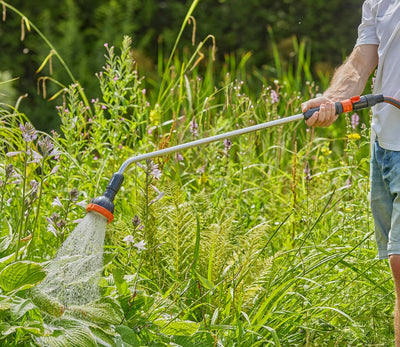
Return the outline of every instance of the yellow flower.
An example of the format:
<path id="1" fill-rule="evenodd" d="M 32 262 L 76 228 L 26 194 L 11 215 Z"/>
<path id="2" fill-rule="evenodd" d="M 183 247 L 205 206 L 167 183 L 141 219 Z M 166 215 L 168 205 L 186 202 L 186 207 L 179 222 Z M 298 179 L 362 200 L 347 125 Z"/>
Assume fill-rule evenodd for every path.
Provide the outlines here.
<path id="1" fill-rule="evenodd" d="M 156 109 L 151 110 L 150 113 L 149 117 L 150 119 L 151 125 L 155 126 L 159 125 L 160 121 L 160 108 L 158 104 L 157 104 L 155 108 Z"/>
<path id="2" fill-rule="evenodd" d="M 321 153 L 326 156 L 330 155 L 332 152 L 328 147 L 322 147 L 321 149 Z"/>
<path id="3" fill-rule="evenodd" d="M 361 138 L 360 134 L 356 133 L 351 133 L 353 134 L 349 134 L 348 137 L 349 140 L 359 140 Z"/>
<path id="4" fill-rule="evenodd" d="M 198 183 L 201 184 L 206 184 L 209 180 L 207 174 L 204 173 L 203 172 L 198 180 Z"/>

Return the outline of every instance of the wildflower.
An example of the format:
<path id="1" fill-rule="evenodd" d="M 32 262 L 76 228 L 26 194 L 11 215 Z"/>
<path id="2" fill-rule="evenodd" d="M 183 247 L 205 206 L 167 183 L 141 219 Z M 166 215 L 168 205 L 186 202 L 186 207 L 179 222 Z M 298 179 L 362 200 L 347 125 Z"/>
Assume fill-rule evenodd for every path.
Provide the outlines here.
<path id="1" fill-rule="evenodd" d="M 39 186 L 39 184 L 36 180 L 32 180 L 30 181 L 31 191 L 29 193 L 29 202 L 31 203 L 37 199 L 38 194 L 37 194 Z"/>
<path id="2" fill-rule="evenodd" d="M 60 197 L 57 197 L 53 200 L 52 205 L 53 206 L 63 207 L 63 206 L 59 198 Z"/>
<path id="3" fill-rule="evenodd" d="M 198 173 L 199 173 L 203 174 L 205 171 L 206 165 L 204 165 L 198 169 L 197 172 Z"/>
<path id="4" fill-rule="evenodd" d="M 183 154 L 177 153 L 176 152 L 175 159 L 176 161 L 180 162 L 184 160 L 183 156 L 181 155 Z"/>
<path id="5" fill-rule="evenodd" d="M 65 220 L 62 219 L 60 220 L 56 223 L 56 225 L 59 229 L 63 229 L 66 225 L 67 224 Z"/>
<path id="6" fill-rule="evenodd" d="M 351 133 L 353 134 L 350 134 L 347 136 L 349 140 L 357 140 L 361 139 L 361 138 L 360 134 L 356 133 Z"/>
<path id="7" fill-rule="evenodd" d="M 137 227 L 141 224 L 141 220 L 140 219 L 136 214 L 132 220 L 132 223 L 135 228 Z"/>
<path id="8" fill-rule="evenodd" d="M 58 232 L 56 228 L 57 224 L 58 223 L 60 219 L 60 215 L 57 213 L 53 213 L 50 217 L 46 217 L 47 222 L 48 222 L 47 230 L 51 232 L 55 236 L 57 237 L 58 236 Z"/>
<path id="9" fill-rule="evenodd" d="M 150 173 L 150 175 L 157 179 L 160 179 L 161 178 L 161 174 L 162 174 L 159 168 L 158 169 L 158 164 L 155 164 L 151 162 Z"/>
<path id="10" fill-rule="evenodd" d="M 150 115 L 149 116 L 151 124 L 155 126 L 159 125 L 160 119 L 159 105 L 157 103 L 154 109 L 150 111 Z"/>
<path id="11" fill-rule="evenodd" d="M 129 235 L 127 236 L 122 240 L 127 243 L 127 246 L 129 246 L 129 245 L 134 243 L 134 240 L 132 235 Z"/>
<path id="12" fill-rule="evenodd" d="M 31 142 L 37 139 L 37 132 L 33 126 L 33 125 L 29 123 L 25 123 L 25 127 L 24 125 L 20 124 L 20 128 L 22 133 L 23 140 L 26 142 Z"/>
<path id="13" fill-rule="evenodd" d="M 353 131 L 358 126 L 359 122 L 359 117 L 357 113 L 354 113 L 351 117 L 351 124 Z"/>
<path id="14" fill-rule="evenodd" d="M 150 200 L 149 206 L 162 198 L 166 194 L 163 192 L 161 192 L 153 185 L 150 186 L 156 191 L 157 195 L 158 194 L 156 198 L 151 201 Z"/>
<path id="15" fill-rule="evenodd" d="M 321 149 L 321 153 L 326 156 L 330 155 L 332 152 L 328 147 L 324 147 Z"/>
<path id="16" fill-rule="evenodd" d="M 278 95 L 275 90 L 271 90 L 270 95 L 272 105 L 273 104 L 278 103 L 279 101 L 279 99 Z"/>
<path id="17" fill-rule="evenodd" d="M 39 147 L 41 151 L 44 158 L 48 157 L 52 153 L 54 146 L 54 145 L 48 136 L 44 136 L 46 137 L 42 138 L 38 141 Z"/>
<path id="18" fill-rule="evenodd" d="M 6 164 L 5 171 L 5 175 L 6 179 L 10 178 L 14 171 L 14 166 L 12 164 L 8 164 L 7 166 Z"/>
<path id="19" fill-rule="evenodd" d="M 194 117 L 190 123 L 190 132 L 191 132 L 193 136 L 197 136 L 198 132 L 198 125 L 195 119 Z"/>
<path id="20" fill-rule="evenodd" d="M 8 157 L 12 157 L 17 155 L 23 152 L 19 151 L 9 151 L 11 152 L 7 152 L 6 155 Z"/>
<path id="21" fill-rule="evenodd" d="M 51 170 L 50 175 L 57 173 L 59 169 L 60 165 L 57 165 Z"/>
<path id="22" fill-rule="evenodd" d="M 77 189 L 75 188 L 73 188 L 69 193 L 69 195 L 70 201 L 74 201 L 74 202 L 78 200 L 79 193 Z"/>
<path id="23" fill-rule="evenodd" d="M 138 249 L 138 252 L 143 251 L 141 250 L 146 250 L 145 246 L 144 248 L 145 244 L 145 241 L 143 240 L 141 241 L 140 242 L 133 245 L 135 247 Z"/>
<path id="24" fill-rule="evenodd" d="M 37 152 L 31 149 L 28 149 L 27 154 L 30 155 L 30 161 L 29 159 L 28 163 L 39 163 L 43 157 Z"/>
<path id="25" fill-rule="evenodd" d="M 228 152 L 231 148 L 233 143 L 232 142 L 230 139 L 226 139 L 223 141 L 225 148 L 225 152 Z"/>
<path id="26" fill-rule="evenodd" d="M 59 136 L 59 134 L 53 129 L 52 128 L 51 133 L 53 138 L 57 139 Z"/>

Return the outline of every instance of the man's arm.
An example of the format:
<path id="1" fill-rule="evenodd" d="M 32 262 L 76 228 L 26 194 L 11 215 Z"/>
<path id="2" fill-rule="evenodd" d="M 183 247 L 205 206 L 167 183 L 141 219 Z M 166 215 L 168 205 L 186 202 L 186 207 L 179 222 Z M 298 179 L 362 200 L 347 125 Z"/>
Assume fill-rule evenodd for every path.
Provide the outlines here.
<path id="1" fill-rule="evenodd" d="M 364 90 L 369 77 L 372 72 L 376 67 L 378 63 L 378 45 L 367 45 L 356 46 L 351 54 L 346 60 L 335 72 L 328 89 L 324 92 L 322 97 L 312 99 L 302 104 L 302 112 L 314 107 L 320 107 L 320 111 L 316 113 L 305 122 L 309 126 L 317 126 L 326 127 L 331 125 L 336 119 L 334 102 L 344 100 L 356 95 L 360 95 Z"/>

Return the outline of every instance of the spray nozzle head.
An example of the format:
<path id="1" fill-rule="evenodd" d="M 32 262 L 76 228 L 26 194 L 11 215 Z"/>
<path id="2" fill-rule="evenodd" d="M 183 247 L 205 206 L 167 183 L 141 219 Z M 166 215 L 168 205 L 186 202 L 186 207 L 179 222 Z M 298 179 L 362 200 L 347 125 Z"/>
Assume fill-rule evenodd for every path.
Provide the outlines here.
<path id="1" fill-rule="evenodd" d="M 93 211 L 99 213 L 105 217 L 108 221 L 109 224 L 113 220 L 114 206 L 113 201 L 116 194 L 119 190 L 121 186 L 124 179 L 123 174 L 115 173 L 110 180 L 103 195 L 95 198 L 90 202 L 86 209 L 88 212 Z"/>

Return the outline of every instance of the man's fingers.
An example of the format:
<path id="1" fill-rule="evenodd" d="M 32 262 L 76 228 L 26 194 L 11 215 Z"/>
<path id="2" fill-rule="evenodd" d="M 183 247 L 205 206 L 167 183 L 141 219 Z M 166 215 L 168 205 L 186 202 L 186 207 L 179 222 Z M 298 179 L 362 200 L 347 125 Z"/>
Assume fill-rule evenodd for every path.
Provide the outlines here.
<path id="1" fill-rule="evenodd" d="M 328 102 L 330 103 L 319 104 L 320 109 L 319 112 L 315 112 L 312 117 L 309 118 L 306 122 L 307 126 L 327 127 L 331 125 L 336 119 L 338 117 L 334 114 L 336 113 L 335 105 L 336 104 Z M 309 105 L 306 102 L 304 105 L 305 110 L 307 110 Z M 303 106 L 302 104 L 302 108 L 303 110 Z"/>
<path id="2" fill-rule="evenodd" d="M 317 122 L 319 114 L 320 113 L 316 112 L 307 120 L 306 121 L 306 125 L 310 127 L 315 126 L 316 121 Z"/>

